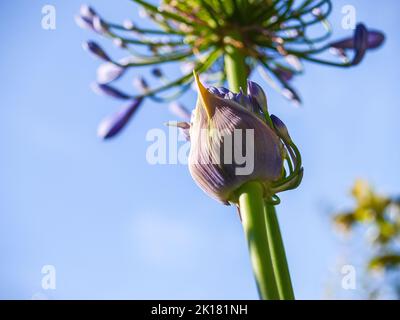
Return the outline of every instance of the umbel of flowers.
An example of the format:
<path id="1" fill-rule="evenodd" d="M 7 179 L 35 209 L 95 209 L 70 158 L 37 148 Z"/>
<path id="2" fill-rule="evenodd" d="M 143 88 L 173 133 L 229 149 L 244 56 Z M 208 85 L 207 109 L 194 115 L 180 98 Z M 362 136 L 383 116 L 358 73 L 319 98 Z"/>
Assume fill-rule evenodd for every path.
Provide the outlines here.
<path id="1" fill-rule="evenodd" d="M 256 70 L 274 88 L 278 90 L 286 97 L 296 103 L 300 103 L 300 96 L 292 86 L 292 79 L 303 72 L 303 61 L 330 66 L 348 68 L 359 64 L 369 50 L 377 48 L 384 42 L 384 33 L 369 29 L 362 23 L 358 24 L 352 36 L 334 41 L 330 40 L 332 31 L 329 24 L 328 17 L 332 9 L 331 0 L 266 0 L 262 1 L 212 0 L 164 0 L 157 6 L 147 1 L 131 0 L 140 6 L 142 14 L 154 23 L 154 28 L 144 28 L 137 22 L 126 20 L 119 24 L 111 22 L 101 16 L 92 8 L 86 5 L 82 6 L 75 20 L 79 25 L 109 39 L 127 55 L 121 59 L 115 59 L 94 41 L 89 41 L 83 45 L 90 52 L 103 61 L 97 71 L 97 78 L 92 87 L 96 92 L 128 102 L 101 123 L 98 132 L 102 138 L 111 138 L 119 133 L 147 98 L 161 103 L 175 101 L 190 88 L 193 81 L 192 70 L 196 70 L 209 85 L 221 87 L 227 80 L 232 87 L 245 87 L 245 83 L 239 83 L 225 71 L 232 66 L 236 60 L 243 60 L 240 70 L 235 71 L 246 75 L 245 80 Z M 125 75 L 130 68 L 149 67 L 153 76 L 158 84 L 151 86 L 142 78 L 135 81 L 137 93 L 124 92 L 113 85 L 115 81 Z M 179 63 L 183 74 L 170 78 L 162 69 L 164 63 Z M 333 53 L 332 58 L 327 60 L 325 52 Z M 183 108 L 178 114 L 188 114 Z"/>

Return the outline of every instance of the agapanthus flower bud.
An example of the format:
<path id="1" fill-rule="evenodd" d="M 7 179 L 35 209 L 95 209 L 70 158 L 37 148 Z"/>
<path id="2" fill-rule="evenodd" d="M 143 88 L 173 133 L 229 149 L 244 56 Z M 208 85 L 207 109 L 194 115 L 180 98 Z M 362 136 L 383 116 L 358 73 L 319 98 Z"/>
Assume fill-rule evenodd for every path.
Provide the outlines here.
<path id="1" fill-rule="evenodd" d="M 274 70 L 280 78 L 281 79 L 286 82 L 288 82 L 293 79 L 294 73 L 291 71 L 287 69 L 279 67 L 278 67 Z"/>
<path id="2" fill-rule="evenodd" d="M 97 70 L 97 82 L 102 84 L 106 84 L 111 82 L 121 77 L 124 72 L 125 72 L 125 68 L 122 67 L 111 62 L 107 62 L 100 65 Z"/>
<path id="3" fill-rule="evenodd" d="M 363 58 L 368 48 L 368 31 L 364 24 L 358 24 L 356 28 L 354 39 L 354 43 L 355 55 L 353 59 L 352 64 L 355 65 L 359 64 Z"/>
<path id="4" fill-rule="evenodd" d="M 80 15 L 76 15 L 75 17 L 75 21 L 76 23 L 80 28 L 85 29 L 94 30 L 93 23 L 92 24 L 92 19 L 87 18 Z"/>
<path id="5" fill-rule="evenodd" d="M 279 137 L 280 137 L 285 141 L 286 141 L 290 142 L 291 140 L 288 130 L 286 126 L 281 119 L 280 119 L 276 116 L 272 114 L 271 113 L 270 117 L 274 127 Z"/>
<path id="6" fill-rule="evenodd" d="M 134 101 L 130 104 L 124 106 L 117 112 L 105 118 L 100 124 L 97 132 L 99 137 L 104 139 L 108 139 L 116 135 L 121 132 L 121 131 L 129 121 L 135 112 L 139 107 L 143 100 L 142 98 Z"/>
<path id="7" fill-rule="evenodd" d="M 258 181 L 264 185 L 268 194 L 268 185 L 280 178 L 282 174 L 283 163 L 282 148 L 282 142 L 275 132 L 258 116 L 234 100 L 223 98 L 219 95 L 212 93 L 203 86 L 195 74 L 199 97 L 192 121 L 190 132 L 191 147 L 189 157 L 189 170 L 196 183 L 210 196 L 224 203 L 236 202 L 234 192 L 243 184 L 249 181 Z M 257 92 L 260 97 L 262 92 Z"/>
<path id="8" fill-rule="evenodd" d="M 105 52 L 96 42 L 92 41 L 88 41 L 83 43 L 83 48 L 91 53 L 95 56 L 105 61 L 111 61 L 110 57 L 105 53 Z"/>
<path id="9" fill-rule="evenodd" d="M 125 20 L 124 20 L 122 24 L 125 29 L 127 30 L 131 30 L 135 28 L 135 25 L 131 20 L 127 19 Z"/>
<path id="10" fill-rule="evenodd" d="M 344 50 L 354 50 L 355 52 L 352 62 L 353 65 L 356 65 L 360 63 L 365 55 L 366 51 L 371 49 L 375 49 L 379 47 L 384 43 L 385 37 L 383 33 L 379 31 L 372 30 L 368 30 L 364 24 L 360 23 L 356 27 L 354 34 L 352 37 L 347 38 L 331 43 L 330 47 L 338 50 L 344 54 Z"/>
<path id="11" fill-rule="evenodd" d="M 117 89 L 106 84 L 93 83 L 91 86 L 93 91 L 98 94 L 109 96 L 113 98 L 124 100 L 126 100 L 132 98 L 128 95 Z"/>
<path id="12" fill-rule="evenodd" d="M 301 103 L 301 99 L 297 92 L 291 87 L 287 85 L 286 86 L 286 87 L 281 90 L 283 96 L 285 97 L 294 103 L 294 105 L 299 106 Z"/>
<path id="13" fill-rule="evenodd" d="M 149 86 L 146 80 L 142 77 L 135 77 L 132 82 L 133 86 L 139 90 L 139 91 L 144 92 L 148 91 L 149 90 Z"/>
<path id="14" fill-rule="evenodd" d="M 96 15 L 96 16 L 93 17 L 93 27 L 96 32 L 100 34 L 105 34 L 109 33 L 109 29 L 108 27 L 100 17 Z"/>
<path id="15" fill-rule="evenodd" d="M 123 48 L 127 48 L 126 42 L 121 38 L 115 38 L 114 40 L 113 38 L 113 43 L 116 47 Z"/>
<path id="16" fill-rule="evenodd" d="M 267 100 L 265 93 L 259 85 L 252 81 L 248 81 L 247 84 L 247 92 L 250 99 L 254 101 L 258 106 L 260 111 L 263 111 L 264 113 L 268 113 Z"/>
<path id="17" fill-rule="evenodd" d="M 93 8 L 86 4 L 82 4 L 80 8 L 79 13 L 82 17 L 90 19 L 94 19 L 93 18 L 98 15 L 97 14 L 95 10 Z"/>
<path id="18" fill-rule="evenodd" d="M 152 71 L 151 70 L 153 76 L 157 78 L 162 78 L 163 76 L 162 70 L 158 68 L 153 68 Z"/>

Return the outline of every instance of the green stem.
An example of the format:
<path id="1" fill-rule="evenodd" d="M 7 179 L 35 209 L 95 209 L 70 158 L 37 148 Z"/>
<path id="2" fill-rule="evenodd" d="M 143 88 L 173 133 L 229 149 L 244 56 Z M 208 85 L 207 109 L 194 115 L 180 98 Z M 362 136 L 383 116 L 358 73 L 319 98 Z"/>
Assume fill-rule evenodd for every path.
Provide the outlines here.
<path id="1" fill-rule="evenodd" d="M 253 269 L 261 299 L 294 299 L 294 295 L 291 283 L 284 247 L 276 214 L 275 209 L 271 204 L 264 203 L 262 186 L 256 182 L 248 182 L 241 187 L 238 192 L 239 205 L 243 223 L 244 230 L 246 235 Z M 246 91 L 247 83 L 247 70 L 245 62 L 245 56 L 236 48 L 232 46 L 227 46 L 225 57 L 225 68 L 230 90 L 238 92 L 241 86 Z"/>
<path id="2" fill-rule="evenodd" d="M 237 93 L 238 93 L 241 87 L 245 92 L 247 87 L 247 68 L 245 62 L 245 57 L 238 49 L 231 45 L 226 46 L 226 50 L 224 58 L 225 70 L 227 77 L 230 90 Z M 236 38 L 233 35 L 232 38 Z"/>
<path id="3" fill-rule="evenodd" d="M 238 198 L 244 231 L 248 242 L 249 252 L 258 289 L 261 299 L 276 300 L 280 299 L 276 283 L 270 254 L 268 248 L 268 239 L 265 224 L 264 208 L 263 191 L 263 187 L 258 182 L 246 182 L 238 191 Z"/>
<path id="4" fill-rule="evenodd" d="M 272 259 L 272 263 L 276 281 L 279 294 L 281 300 L 293 300 L 295 299 L 293 290 L 287 261 L 283 242 L 280 230 L 278 219 L 276 214 L 275 207 L 271 204 L 265 203 L 264 209 L 267 232 L 270 254 Z"/>

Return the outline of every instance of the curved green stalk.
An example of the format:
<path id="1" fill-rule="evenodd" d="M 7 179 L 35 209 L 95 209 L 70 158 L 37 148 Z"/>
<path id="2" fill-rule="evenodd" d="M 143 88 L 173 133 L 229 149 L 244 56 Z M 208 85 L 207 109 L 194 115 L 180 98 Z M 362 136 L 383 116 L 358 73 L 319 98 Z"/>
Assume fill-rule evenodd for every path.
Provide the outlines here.
<path id="1" fill-rule="evenodd" d="M 264 208 L 266 225 L 269 248 L 270 253 L 277 286 L 279 294 L 280 300 L 294 300 L 295 298 L 293 290 L 287 261 L 283 242 L 281 234 L 278 220 L 275 209 L 273 205 L 266 202 Z"/>
<path id="2" fill-rule="evenodd" d="M 274 270 L 268 248 L 268 239 L 265 224 L 263 190 L 261 184 L 254 182 L 247 182 L 238 191 L 238 198 L 242 220 L 243 228 L 247 239 L 249 252 L 254 273 L 259 293 L 261 299 L 276 300 L 280 298 L 274 275 Z"/>

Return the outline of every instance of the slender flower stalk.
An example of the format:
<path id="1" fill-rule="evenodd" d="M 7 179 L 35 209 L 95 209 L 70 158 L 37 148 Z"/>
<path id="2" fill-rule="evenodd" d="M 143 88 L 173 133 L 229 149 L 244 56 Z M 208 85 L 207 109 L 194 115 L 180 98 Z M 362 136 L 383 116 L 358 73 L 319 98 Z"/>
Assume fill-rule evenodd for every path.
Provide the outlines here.
<path id="1" fill-rule="evenodd" d="M 263 198 L 263 193 L 262 186 L 256 182 L 248 182 L 241 187 L 238 191 L 238 196 L 243 228 L 247 239 L 249 252 L 254 274 L 256 281 L 259 294 L 262 299 L 275 300 L 280 300 L 280 293 L 278 290 L 274 267 L 272 261 L 271 253 L 268 249 L 269 245 L 269 241 L 266 227 L 265 229 L 266 221 L 263 211 L 265 208 Z"/>
<path id="2" fill-rule="evenodd" d="M 295 297 L 293 289 L 288 265 L 283 241 L 280 230 L 278 219 L 274 205 L 267 202 L 266 201 L 264 207 L 266 230 L 267 228 L 268 243 L 272 264 L 280 300 L 294 300 Z"/>

